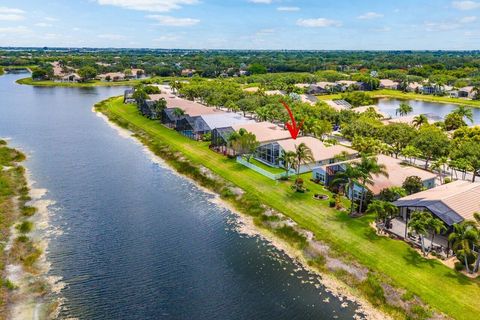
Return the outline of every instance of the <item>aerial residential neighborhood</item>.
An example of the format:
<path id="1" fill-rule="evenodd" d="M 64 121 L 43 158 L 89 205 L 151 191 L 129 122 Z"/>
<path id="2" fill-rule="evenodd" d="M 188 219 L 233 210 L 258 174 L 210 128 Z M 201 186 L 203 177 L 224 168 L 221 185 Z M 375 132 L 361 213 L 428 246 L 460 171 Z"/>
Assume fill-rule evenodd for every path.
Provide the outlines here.
<path id="1" fill-rule="evenodd" d="M 480 313 L 480 50 L 479 46 L 480 0 L 391 1 L 191 0 L 4 0 L 0 6 L 0 320 L 95 319 L 293 320 L 336 319 L 377 320 L 477 320 Z"/>

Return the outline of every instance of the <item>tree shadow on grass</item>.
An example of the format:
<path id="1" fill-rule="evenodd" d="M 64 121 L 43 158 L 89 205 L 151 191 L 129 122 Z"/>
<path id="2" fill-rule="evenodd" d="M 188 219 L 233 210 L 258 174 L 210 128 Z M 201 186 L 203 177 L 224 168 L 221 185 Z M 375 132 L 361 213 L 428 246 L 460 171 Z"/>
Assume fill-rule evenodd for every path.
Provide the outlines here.
<path id="1" fill-rule="evenodd" d="M 480 281 L 477 279 L 472 279 L 460 273 L 453 270 L 451 270 L 445 273 L 445 277 L 450 278 L 455 280 L 461 285 L 475 285 L 478 287 L 480 287 Z"/>
<path id="2" fill-rule="evenodd" d="M 420 268 L 428 265 L 429 266 L 433 268 L 438 264 L 435 261 L 431 259 L 427 259 L 422 256 L 415 250 L 411 248 L 407 248 L 407 252 L 403 257 L 406 263 L 410 265 L 412 265 L 418 268 Z"/>

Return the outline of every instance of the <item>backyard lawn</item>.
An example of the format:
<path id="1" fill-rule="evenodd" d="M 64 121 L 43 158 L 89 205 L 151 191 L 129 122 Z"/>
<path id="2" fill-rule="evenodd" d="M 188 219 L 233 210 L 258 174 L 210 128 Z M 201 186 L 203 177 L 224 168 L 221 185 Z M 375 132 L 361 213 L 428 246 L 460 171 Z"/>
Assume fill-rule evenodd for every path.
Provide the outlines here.
<path id="1" fill-rule="evenodd" d="M 445 266 L 438 261 L 425 259 L 403 242 L 377 236 L 369 225 L 373 218 L 368 216 L 354 219 L 349 217 L 347 213 L 328 208 L 328 201 L 321 201 L 313 199 L 314 192 L 324 193 L 323 188 L 309 181 L 309 174 L 303 175 L 306 186 L 311 191 L 303 194 L 291 191 L 291 182 L 273 181 L 225 157 L 210 150 L 206 144 L 193 141 L 159 124 L 140 115 L 134 105 L 124 105 L 119 97 L 108 104 L 108 111 L 147 133 L 156 139 L 168 142 L 171 147 L 181 152 L 194 163 L 205 166 L 220 176 L 232 182 L 248 192 L 259 195 L 264 203 L 292 218 L 302 227 L 313 231 L 318 239 L 326 241 L 344 257 L 350 257 L 373 270 L 388 277 L 396 286 L 404 288 L 418 296 L 426 303 L 456 319 L 476 319 L 480 313 L 480 281 L 470 279 Z"/>

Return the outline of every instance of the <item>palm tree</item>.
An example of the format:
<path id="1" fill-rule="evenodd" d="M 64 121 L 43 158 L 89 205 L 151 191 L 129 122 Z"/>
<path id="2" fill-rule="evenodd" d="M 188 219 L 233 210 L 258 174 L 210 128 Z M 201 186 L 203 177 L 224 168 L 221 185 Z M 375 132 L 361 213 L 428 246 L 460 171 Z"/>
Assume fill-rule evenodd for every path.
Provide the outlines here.
<path id="1" fill-rule="evenodd" d="M 473 272 L 478 272 L 480 265 L 480 229 L 479 231 L 479 236 L 476 243 L 477 251 L 477 258 L 475 263 Z M 477 229 L 479 229 L 480 227 L 480 213 L 477 212 L 473 215 L 477 225 Z"/>
<path id="2" fill-rule="evenodd" d="M 428 123 L 428 119 L 426 115 L 422 114 L 419 115 L 414 117 L 412 123 L 415 128 L 418 128 L 422 126 L 423 125 Z"/>
<path id="3" fill-rule="evenodd" d="M 181 109 L 177 107 L 177 108 L 174 109 L 172 113 L 173 113 L 173 115 L 179 118 L 184 115 L 185 115 L 185 114 L 184 110 Z"/>
<path id="4" fill-rule="evenodd" d="M 458 224 L 454 224 L 454 232 L 449 235 L 448 240 L 452 242 L 452 248 L 457 255 L 463 255 L 465 267 L 467 272 L 471 273 L 468 263 L 468 255 L 472 253 L 472 244 L 478 241 L 479 236 L 479 232 L 473 221 L 464 221 Z"/>
<path id="5" fill-rule="evenodd" d="M 333 185 L 342 185 L 345 190 L 345 194 L 347 194 L 351 200 L 350 214 L 353 215 L 355 205 L 354 194 L 354 187 L 355 183 L 358 183 L 358 179 L 361 177 L 361 173 L 358 168 L 353 166 L 349 163 L 346 163 L 344 170 L 338 171 L 335 176 L 331 183 Z"/>
<path id="6" fill-rule="evenodd" d="M 424 243 L 424 237 L 428 234 L 429 222 L 431 218 L 431 215 L 425 211 L 414 211 L 412 214 L 408 223 L 408 228 L 415 233 L 420 236 L 421 244 L 421 249 L 424 256 L 428 254 L 426 251 Z"/>
<path id="7" fill-rule="evenodd" d="M 397 109 L 396 110 L 396 115 L 405 116 L 412 112 L 413 110 L 413 108 L 409 105 L 405 103 L 401 103 Z"/>
<path id="8" fill-rule="evenodd" d="M 393 218 L 398 215 L 399 208 L 390 202 L 386 201 L 377 200 L 373 200 L 368 206 L 366 213 L 371 214 L 376 214 L 376 220 L 383 222 L 382 226 L 382 230 L 385 230 Z"/>
<path id="9" fill-rule="evenodd" d="M 386 177 L 390 176 L 386 170 L 386 166 L 382 164 L 378 164 L 377 157 L 367 157 L 363 156 L 360 163 L 356 165 L 359 170 L 362 174 L 360 180 L 362 187 L 362 192 L 360 200 L 360 205 L 359 210 L 361 214 L 363 205 L 367 192 L 366 191 L 367 189 L 366 184 L 373 184 L 372 177 L 373 174 L 378 175 L 383 175 Z"/>
<path id="10" fill-rule="evenodd" d="M 296 157 L 296 153 L 292 151 L 285 151 L 287 152 L 282 152 L 282 153 L 278 158 L 278 159 L 282 164 L 283 167 L 286 171 L 285 176 L 288 180 L 288 175 L 291 168 L 294 164 Z"/>
<path id="11" fill-rule="evenodd" d="M 440 234 L 443 231 L 447 230 L 447 229 L 444 223 L 440 220 L 431 216 L 431 217 L 428 223 L 428 226 L 432 235 L 431 240 L 431 245 L 429 251 L 429 252 L 432 250 L 435 237 L 436 234 Z"/>
<path id="12" fill-rule="evenodd" d="M 304 143 L 300 143 L 299 145 L 295 147 L 295 160 L 296 158 L 295 166 L 297 177 L 298 178 L 300 174 L 300 168 L 302 164 L 305 164 L 310 163 L 315 161 L 314 156 L 313 158 L 312 150 Z"/>
<path id="13" fill-rule="evenodd" d="M 460 105 L 452 112 L 459 115 L 463 118 L 461 119 L 466 119 L 470 121 L 472 123 L 474 122 L 472 109 L 465 106 Z"/>

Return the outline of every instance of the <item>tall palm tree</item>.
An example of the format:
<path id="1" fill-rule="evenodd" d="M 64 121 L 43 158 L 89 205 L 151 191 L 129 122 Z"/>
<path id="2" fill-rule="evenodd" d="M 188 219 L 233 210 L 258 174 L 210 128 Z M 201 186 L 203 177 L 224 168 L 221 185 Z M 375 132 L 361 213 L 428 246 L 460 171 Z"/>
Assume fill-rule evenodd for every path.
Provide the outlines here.
<path id="1" fill-rule="evenodd" d="M 378 163 L 377 157 L 367 157 L 363 156 L 361 159 L 361 162 L 356 165 L 359 170 L 362 174 L 360 180 L 362 187 L 362 192 L 360 200 L 360 205 L 359 210 L 361 214 L 363 205 L 367 192 L 366 193 L 367 188 L 366 184 L 373 184 L 372 177 L 374 175 L 383 175 L 386 177 L 390 176 L 386 170 L 386 166 Z"/>
<path id="2" fill-rule="evenodd" d="M 431 251 L 433 247 L 433 243 L 435 238 L 435 235 L 439 234 L 443 231 L 447 230 L 447 229 L 444 223 L 440 220 L 431 216 L 429 221 L 428 224 L 429 229 L 432 235 L 431 240 L 431 245 L 429 251 L 430 252 Z"/>
<path id="3" fill-rule="evenodd" d="M 338 171 L 335 176 L 331 183 L 333 185 L 339 185 L 343 187 L 345 191 L 345 194 L 350 196 L 351 201 L 350 214 L 353 215 L 354 211 L 355 204 L 354 193 L 354 186 L 358 181 L 361 176 L 361 172 L 358 168 L 353 166 L 349 163 L 346 163 L 344 170 Z"/>
<path id="4" fill-rule="evenodd" d="M 471 221 L 464 221 L 458 224 L 454 224 L 454 232 L 449 235 L 448 240 L 452 242 L 452 248 L 457 255 L 463 255 L 464 259 L 463 264 L 464 262 L 467 272 L 471 273 L 468 263 L 468 255 L 472 253 L 472 244 L 478 241 L 479 234 L 478 230 L 475 225 L 475 222 Z"/>
<path id="5" fill-rule="evenodd" d="M 377 200 L 373 200 L 368 206 L 366 213 L 372 214 L 376 214 L 376 220 L 383 222 L 382 226 L 382 230 L 385 230 L 390 222 L 394 217 L 398 215 L 399 210 L 397 206 L 390 202 L 386 201 Z"/>
<path id="6" fill-rule="evenodd" d="M 414 117 L 412 123 L 415 128 L 418 128 L 422 126 L 423 125 L 428 123 L 428 119 L 426 115 L 422 114 L 419 115 Z"/>
<path id="7" fill-rule="evenodd" d="M 285 175 L 285 176 L 288 180 L 288 175 L 290 170 L 294 164 L 296 157 L 296 153 L 292 151 L 288 151 L 286 152 L 282 152 L 282 153 L 278 158 L 278 159 L 282 164 L 282 165 L 286 172 Z"/>
<path id="8" fill-rule="evenodd" d="M 471 108 L 464 106 L 460 105 L 452 112 L 459 115 L 463 118 L 461 119 L 466 119 L 470 121 L 472 124 L 474 121 L 473 116 L 473 112 Z"/>
<path id="9" fill-rule="evenodd" d="M 478 271 L 480 267 L 480 213 L 476 212 L 475 214 L 474 212 L 474 218 L 476 222 L 477 226 L 477 229 L 479 229 L 479 236 L 477 240 L 475 245 L 477 248 L 477 258 L 475 263 L 473 272 L 478 272 Z"/>
<path id="10" fill-rule="evenodd" d="M 295 166 L 297 177 L 298 178 L 300 174 L 300 169 L 302 164 L 306 164 L 314 162 L 315 160 L 313 156 L 312 150 L 304 143 L 300 143 L 299 145 L 295 147 L 295 160 L 296 158 Z"/>
<path id="11" fill-rule="evenodd" d="M 405 103 L 401 103 L 397 109 L 396 110 L 396 115 L 405 116 L 412 112 L 413 110 L 413 108 L 409 105 Z"/>
<path id="12" fill-rule="evenodd" d="M 424 238 L 428 233 L 429 226 L 429 222 L 431 218 L 431 215 L 425 211 L 414 211 L 411 215 L 410 219 L 408 223 L 408 228 L 415 233 L 420 236 L 421 244 L 421 249 L 424 256 L 428 254 L 425 249 Z"/>

